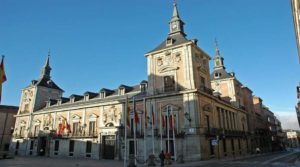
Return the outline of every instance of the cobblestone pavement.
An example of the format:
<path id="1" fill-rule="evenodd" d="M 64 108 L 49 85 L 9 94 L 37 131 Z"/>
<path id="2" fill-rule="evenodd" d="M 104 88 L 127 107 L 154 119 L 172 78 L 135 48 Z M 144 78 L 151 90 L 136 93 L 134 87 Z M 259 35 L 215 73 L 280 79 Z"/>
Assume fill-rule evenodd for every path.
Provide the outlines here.
<path id="1" fill-rule="evenodd" d="M 300 151 L 298 150 L 292 152 L 282 152 L 267 154 L 257 155 L 245 157 L 241 157 L 236 159 L 210 160 L 206 161 L 190 162 L 182 164 L 178 164 L 166 165 L 166 167 L 200 167 L 204 166 L 209 167 L 254 167 L 252 166 L 259 167 L 300 167 L 299 156 L 300 158 Z M 83 159 L 61 158 L 34 157 L 16 157 L 13 159 L 4 159 L 0 160 L 0 167 L 123 167 L 123 161 L 113 160 L 97 160 Z M 143 167 L 147 165 L 138 165 L 138 167 Z M 158 162 L 156 165 L 159 166 Z"/>
<path id="2" fill-rule="evenodd" d="M 57 158 L 37 157 L 16 157 L 13 159 L 4 159 L 0 160 L 0 167 L 120 167 L 124 166 L 122 161 L 112 160 L 98 160 L 82 159 L 62 158 Z"/>

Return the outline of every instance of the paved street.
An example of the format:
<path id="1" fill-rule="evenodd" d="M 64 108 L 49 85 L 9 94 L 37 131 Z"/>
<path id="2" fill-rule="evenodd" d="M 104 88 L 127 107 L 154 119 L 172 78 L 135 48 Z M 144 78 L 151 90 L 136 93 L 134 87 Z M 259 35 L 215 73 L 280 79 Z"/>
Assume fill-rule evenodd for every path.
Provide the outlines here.
<path id="1" fill-rule="evenodd" d="M 230 160 L 231 159 L 225 160 L 210 160 L 206 161 L 192 162 L 181 164 L 173 164 L 169 166 L 196 167 L 208 166 L 217 167 L 254 167 L 252 166 L 259 167 L 300 167 L 300 163 L 298 162 L 300 155 L 300 151 L 298 150 L 292 152 L 285 152 L 266 154 L 255 156 L 247 157 L 242 159 Z M 68 167 L 123 167 L 123 161 L 99 160 L 77 159 L 50 158 L 38 157 L 16 157 L 13 159 L 8 159 L 0 160 L 0 167 L 32 167 L 36 166 L 49 167 L 61 166 Z M 138 166 L 143 166 L 142 164 Z"/>
<path id="2" fill-rule="evenodd" d="M 196 162 L 182 165 L 180 166 L 199 167 L 205 166 L 222 167 L 254 167 L 252 166 L 259 167 L 300 167 L 300 162 L 298 162 L 300 156 L 300 152 L 299 151 L 296 151 L 292 152 L 284 152 L 268 154 L 256 156 L 248 157 L 243 159 L 233 160 L 226 160 L 214 161 L 216 160 L 206 161 Z"/>

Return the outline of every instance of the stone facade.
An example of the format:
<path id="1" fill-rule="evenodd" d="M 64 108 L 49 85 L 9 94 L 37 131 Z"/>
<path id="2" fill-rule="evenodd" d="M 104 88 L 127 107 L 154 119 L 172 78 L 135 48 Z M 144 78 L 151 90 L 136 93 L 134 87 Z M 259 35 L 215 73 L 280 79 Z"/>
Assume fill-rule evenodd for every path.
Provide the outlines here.
<path id="1" fill-rule="evenodd" d="M 188 40 L 184 31 L 184 24 L 179 16 L 176 4 L 174 4 L 173 16 L 170 22 L 170 32 L 166 40 L 153 50 L 145 54 L 147 61 L 148 80 L 134 86 L 121 85 L 113 90 L 104 88 L 97 92 L 87 92 L 82 95 L 72 95 L 68 97 L 63 97 L 63 91 L 51 80 L 50 73 L 49 56 L 38 81 L 33 80 L 31 85 L 23 89 L 20 108 L 16 117 L 14 136 L 12 140 L 11 150 L 16 154 L 23 155 L 35 155 L 59 157 L 83 157 L 97 159 L 123 159 L 131 154 L 135 154 L 138 160 L 146 160 L 150 154 L 158 155 L 161 150 L 171 153 L 173 159 L 189 161 L 245 155 L 253 151 L 254 147 L 250 141 L 254 129 L 250 123 L 253 118 L 254 108 L 252 97 L 252 91 L 246 88 L 231 74 L 229 79 L 217 81 L 211 79 L 209 67 L 210 56 L 197 46 L 197 40 Z M 214 88 L 218 93 L 213 92 Z"/>

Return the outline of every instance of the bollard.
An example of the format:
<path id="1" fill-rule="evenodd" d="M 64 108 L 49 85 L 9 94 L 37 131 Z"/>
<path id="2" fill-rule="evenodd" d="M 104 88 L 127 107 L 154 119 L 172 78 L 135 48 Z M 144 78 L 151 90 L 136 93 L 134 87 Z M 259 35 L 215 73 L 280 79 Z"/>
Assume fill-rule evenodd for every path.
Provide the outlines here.
<path id="1" fill-rule="evenodd" d="M 150 153 L 148 160 L 148 166 L 156 166 L 155 161 L 155 155 L 151 154 Z"/>

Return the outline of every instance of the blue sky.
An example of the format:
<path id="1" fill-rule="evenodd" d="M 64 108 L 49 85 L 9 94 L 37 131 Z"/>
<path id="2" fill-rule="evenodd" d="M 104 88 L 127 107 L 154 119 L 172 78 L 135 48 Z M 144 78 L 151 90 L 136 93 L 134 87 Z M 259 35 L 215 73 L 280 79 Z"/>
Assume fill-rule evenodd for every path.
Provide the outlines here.
<path id="1" fill-rule="evenodd" d="M 5 55 L 5 68 L 8 79 L 3 86 L 3 99 L 2 104 L 13 105 L 19 105 L 21 89 L 30 84 L 31 80 L 39 78 L 41 68 L 44 64 L 49 48 L 51 49 L 51 56 L 52 78 L 59 86 L 65 90 L 65 96 L 72 94 L 82 94 L 86 91 L 98 91 L 102 88 L 116 88 L 121 84 L 134 85 L 147 78 L 147 71 L 145 53 L 157 46 L 168 34 L 168 23 L 172 14 L 172 0 L 91 0 L 87 1 L 71 0 L 53 0 L 49 1 L 31 0 L 24 1 L 16 0 L 0 0 L 0 53 Z M 189 38 L 196 38 L 200 41 L 198 46 L 214 57 L 214 38 L 218 39 L 221 52 L 228 71 L 234 71 L 241 82 L 252 89 L 255 95 L 260 96 L 265 104 L 276 113 L 290 114 L 295 117 L 294 107 L 297 101 L 296 96 L 296 87 L 299 82 L 299 67 L 290 2 L 286 0 L 208 0 L 177 0 L 181 18 L 186 23 L 185 30 Z"/>

